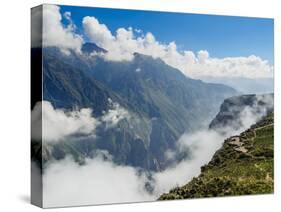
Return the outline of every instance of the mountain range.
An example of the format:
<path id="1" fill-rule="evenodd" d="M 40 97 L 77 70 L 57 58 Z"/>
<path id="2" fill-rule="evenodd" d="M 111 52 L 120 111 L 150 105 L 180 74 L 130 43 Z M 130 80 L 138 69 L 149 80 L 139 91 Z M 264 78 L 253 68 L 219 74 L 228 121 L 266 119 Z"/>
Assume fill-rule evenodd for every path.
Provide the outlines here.
<path id="1" fill-rule="evenodd" d="M 185 132 L 191 132 L 197 129 L 207 126 L 219 110 L 221 104 L 226 98 L 239 94 L 232 88 L 221 84 L 207 83 L 187 77 L 178 70 L 168 65 L 160 59 L 136 53 L 132 61 L 110 61 L 101 56 L 108 51 L 92 43 L 87 43 L 83 45 L 81 54 L 70 50 L 67 54 L 54 47 L 43 48 L 43 100 L 51 102 L 55 109 L 72 110 L 76 108 L 91 108 L 94 117 L 101 117 L 105 111 L 112 109 L 112 102 L 116 103 L 130 113 L 130 119 L 121 119 L 114 128 L 99 127 L 96 132 L 97 136 L 93 138 L 68 139 L 54 144 L 43 145 L 44 153 L 43 157 L 45 162 L 51 159 L 61 159 L 70 153 L 81 164 L 86 157 L 94 157 L 97 150 L 106 150 L 112 155 L 115 163 L 128 165 L 148 170 L 162 171 L 167 165 L 166 151 L 174 148 L 179 137 Z"/>

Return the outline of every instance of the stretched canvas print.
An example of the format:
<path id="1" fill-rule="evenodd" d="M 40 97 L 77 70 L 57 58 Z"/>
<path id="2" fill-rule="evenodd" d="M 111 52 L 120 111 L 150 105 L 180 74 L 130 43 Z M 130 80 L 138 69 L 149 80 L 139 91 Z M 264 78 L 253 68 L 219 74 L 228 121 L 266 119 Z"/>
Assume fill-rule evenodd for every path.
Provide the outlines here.
<path id="1" fill-rule="evenodd" d="M 42 5 L 31 9 L 31 120 L 32 124 L 31 141 L 31 202 L 43 208 L 181 199 L 274 193 L 273 153 L 274 103 L 273 68 L 274 64 L 273 49 L 273 19 L 147 11 L 52 5 Z"/>

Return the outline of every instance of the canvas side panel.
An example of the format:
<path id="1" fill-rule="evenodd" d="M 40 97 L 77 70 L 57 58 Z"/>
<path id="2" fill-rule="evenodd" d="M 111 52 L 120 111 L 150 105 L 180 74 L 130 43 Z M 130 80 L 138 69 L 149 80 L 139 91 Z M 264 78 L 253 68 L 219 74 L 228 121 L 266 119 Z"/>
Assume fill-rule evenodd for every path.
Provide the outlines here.
<path id="1" fill-rule="evenodd" d="M 31 9 L 31 203 L 37 206 L 42 207 L 42 201 L 43 197 L 42 190 L 42 141 L 42 83 L 42 11 L 43 6 L 38 6 Z"/>

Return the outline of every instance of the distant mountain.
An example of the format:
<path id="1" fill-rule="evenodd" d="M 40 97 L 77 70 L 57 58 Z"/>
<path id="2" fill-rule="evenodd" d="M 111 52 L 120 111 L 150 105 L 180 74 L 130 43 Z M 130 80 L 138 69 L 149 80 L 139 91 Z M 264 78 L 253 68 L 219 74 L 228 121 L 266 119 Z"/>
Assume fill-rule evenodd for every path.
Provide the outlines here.
<path id="1" fill-rule="evenodd" d="M 146 114 L 151 118 L 166 122 L 170 124 L 169 128 L 173 130 L 176 135 L 182 134 L 186 130 L 192 130 L 197 128 L 204 121 L 212 119 L 216 111 L 218 111 L 218 105 L 226 98 L 235 94 L 235 90 L 229 87 L 218 84 L 203 83 L 202 81 L 188 78 L 178 70 L 166 64 L 160 59 L 155 59 L 149 56 L 136 53 L 134 59 L 129 62 L 109 62 L 101 58 L 97 58 L 95 67 L 90 71 L 95 78 L 113 90 L 134 105 L 134 107 Z"/>
<path id="2" fill-rule="evenodd" d="M 178 70 L 166 64 L 162 60 L 136 53 L 133 60 L 117 62 L 109 61 L 98 55 L 89 55 L 91 49 L 99 51 L 95 44 L 85 44 L 83 54 L 74 53 L 64 54 L 57 48 L 43 48 L 43 75 L 44 83 L 43 98 L 53 104 L 55 108 L 63 108 L 68 109 L 89 107 L 93 109 L 95 117 L 99 117 L 111 107 L 108 102 L 109 98 L 130 113 L 131 120 L 125 119 L 119 122 L 115 128 L 105 129 L 100 127 L 97 131 L 97 139 L 90 138 L 64 141 L 49 149 L 49 156 L 58 159 L 62 158 L 67 154 L 73 154 L 78 161 L 82 161 L 86 157 L 92 157 L 97 149 L 107 150 L 118 164 L 125 164 L 150 170 L 163 170 L 167 164 L 164 154 L 168 149 L 173 149 L 177 140 L 183 132 L 195 130 L 209 123 L 218 111 L 221 103 L 224 99 L 237 94 L 235 90 L 227 86 L 218 84 L 206 83 L 186 77 Z"/>
<path id="3" fill-rule="evenodd" d="M 193 178 L 189 183 L 181 187 L 174 188 L 168 193 L 161 195 L 159 199 L 164 200 L 192 198 L 226 196 L 243 195 L 258 194 L 264 194 L 273 193 L 274 189 L 274 184 L 273 161 L 274 153 L 273 149 L 274 125 L 273 113 L 270 113 L 259 122 L 237 136 L 234 136 L 226 139 L 221 149 L 217 151 L 210 162 L 201 168 L 201 174 L 197 177 Z"/>
<path id="4" fill-rule="evenodd" d="M 102 48 L 101 48 L 95 44 L 93 43 L 84 43 L 82 46 L 81 50 L 84 54 L 99 53 L 105 53 L 108 51 L 106 50 Z"/>
<path id="5" fill-rule="evenodd" d="M 240 77 L 220 77 L 222 78 L 209 76 L 201 79 L 205 82 L 214 83 L 218 83 L 230 86 L 231 87 L 244 94 L 257 94 L 268 93 L 272 93 L 274 89 L 274 79 L 272 78 L 257 78 L 253 79 Z"/>
<path id="6" fill-rule="evenodd" d="M 251 114 L 255 115 L 260 114 L 261 117 L 269 113 L 273 112 L 274 100 L 274 94 L 263 94 L 257 95 L 253 94 L 251 95 L 247 95 L 235 96 L 225 99 L 220 108 L 219 112 L 209 125 L 209 128 L 212 129 L 223 132 L 224 131 L 231 127 L 234 130 L 238 130 L 243 125 L 242 120 L 244 120 L 245 116 L 250 116 Z"/>

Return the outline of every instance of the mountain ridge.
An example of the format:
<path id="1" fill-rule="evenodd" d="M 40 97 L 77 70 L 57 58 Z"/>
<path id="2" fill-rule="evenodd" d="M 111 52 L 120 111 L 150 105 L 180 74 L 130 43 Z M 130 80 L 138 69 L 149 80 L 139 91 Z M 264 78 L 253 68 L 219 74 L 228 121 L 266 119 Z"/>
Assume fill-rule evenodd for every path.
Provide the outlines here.
<path id="1" fill-rule="evenodd" d="M 162 194 L 159 198 L 159 200 L 167 200 L 193 198 L 242 195 L 273 193 L 274 189 L 273 156 L 274 158 L 273 145 L 274 115 L 271 113 L 245 131 L 238 135 L 226 139 L 222 147 L 216 152 L 211 160 L 208 164 L 201 167 L 201 172 L 199 176 L 194 178 L 189 182 L 186 185 L 172 189 L 168 193 Z"/>
<path id="2" fill-rule="evenodd" d="M 250 94 L 235 96 L 228 98 L 224 100 L 220 107 L 220 111 L 219 112 L 209 125 L 209 129 L 218 131 L 224 134 L 230 126 L 234 130 L 238 130 L 243 124 L 243 120 L 247 114 L 247 113 L 251 113 L 252 115 L 256 115 L 260 114 L 262 116 L 267 114 L 273 112 L 274 96 L 273 92 L 268 94 Z"/>
<path id="3" fill-rule="evenodd" d="M 71 50 L 68 55 L 53 47 L 45 47 L 43 51 L 43 100 L 51 102 L 55 109 L 92 108 L 94 117 L 99 117 L 110 108 L 108 102 L 109 98 L 128 111 L 132 117 L 129 121 L 125 119 L 119 122 L 115 128 L 109 130 L 97 129 L 99 134 L 95 140 L 87 139 L 76 142 L 69 140 L 55 146 L 56 151 L 51 151 L 49 156 L 59 159 L 70 153 L 79 158 L 85 155 L 93 157 L 95 150 L 99 149 L 108 151 L 113 157 L 115 163 L 135 166 L 149 170 L 163 170 L 167 163 L 165 156 L 166 150 L 174 148 L 177 140 L 182 133 L 199 128 L 216 114 L 220 104 L 225 98 L 236 94 L 235 89 L 222 85 L 205 83 L 201 81 L 188 78 L 178 70 L 164 63 L 161 59 L 157 59 L 136 53 L 134 60 L 117 62 L 105 60 L 101 55 L 79 54 Z M 71 150 L 74 148 L 79 149 L 80 155 L 76 156 L 78 152 Z"/>

